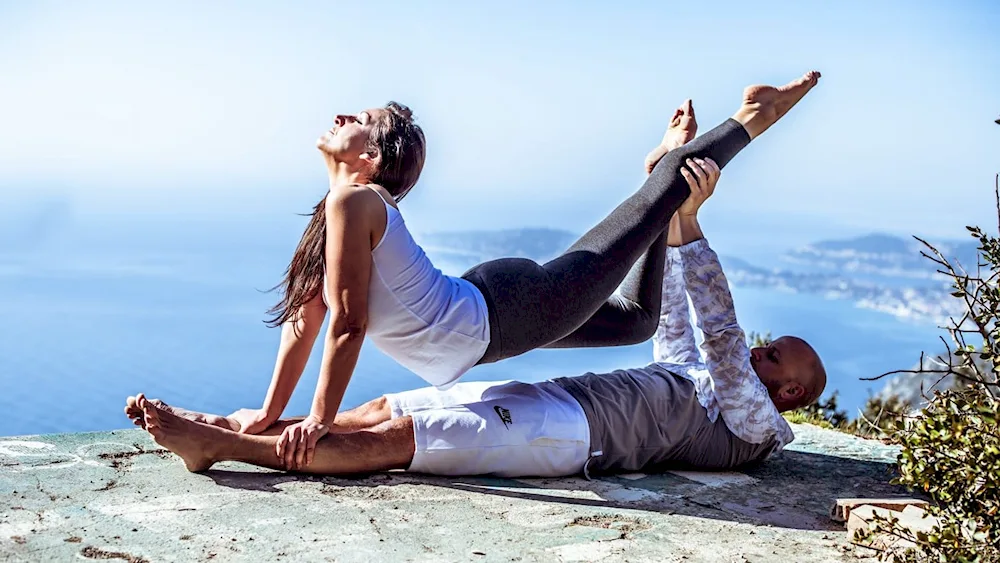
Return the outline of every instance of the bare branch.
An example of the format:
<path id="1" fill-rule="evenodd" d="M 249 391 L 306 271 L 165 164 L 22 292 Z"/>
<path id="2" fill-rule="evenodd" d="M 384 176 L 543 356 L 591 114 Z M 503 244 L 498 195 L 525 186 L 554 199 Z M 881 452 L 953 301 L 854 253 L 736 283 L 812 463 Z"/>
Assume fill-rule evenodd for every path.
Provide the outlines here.
<path id="1" fill-rule="evenodd" d="M 875 381 L 890 375 L 901 374 L 905 373 L 917 375 L 925 373 L 932 373 L 951 374 L 951 369 L 938 370 L 902 369 L 900 370 L 895 370 L 883 373 L 883 374 L 869 378 L 858 378 L 862 381 Z"/>

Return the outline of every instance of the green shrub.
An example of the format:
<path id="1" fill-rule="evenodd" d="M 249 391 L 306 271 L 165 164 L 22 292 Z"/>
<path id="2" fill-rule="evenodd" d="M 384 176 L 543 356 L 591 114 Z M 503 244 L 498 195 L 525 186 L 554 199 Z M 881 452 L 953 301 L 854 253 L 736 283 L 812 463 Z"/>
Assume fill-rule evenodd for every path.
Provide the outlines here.
<path id="1" fill-rule="evenodd" d="M 798 423 L 807 423 L 830 429 L 849 431 L 852 424 L 849 420 L 846 412 L 838 408 L 838 393 L 834 391 L 828 399 L 783 414 L 789 422 Z"/>
<path id="2" fill-rule="evenodd" d="M 1000 435 L 997 424 L 997 401 L 988 393 L 971 388 L 939 392 L 917 416 L 897 418 L 894 434 L 902 445 L 898 460 L 900 476 L 894 482 L 928 494 L 934 502 L 926 511 L 940 523 L 929 533 L 913 532 L 892 521 L 876 518 L 871 533 L 858 535 L 855 539 L 868 546 L 879 533 L 911 541 L 917 546 L 903 553 L 883 551 L 883 558 L 897 562 L 926 561 L 957 562 L 1000 562 Z"/>
<path id="3" fill-rule="evenodd" d="M 953 297 L 962 300 L 966 310 L 961 319 L 951 319 L 948 330 L 955 347 L 939 359 L 942 367 L 931 370 L 922 360 L 915 374 L 931 373 L 954 377 L 957 384 L 944 391 L 936 391 L 917 415 L 895 415 L 889 434 L 902 446 L 898 458 L 899 476 L 894 482 L 925 493 L 934 501 L 926 511 L 939 521 L 929 533 L 911 531 L 894 520 L 876 518 L 869 533 L 854 538 L 863 545 L 870 545 L 879 534 L 907 540 L 916 546 L 904 551 L 881 550 L 880 558 L 897 562 L 926 561 L 957 562 L 1000 562 L 1000 438 L 997 375 L 1000 365 L 994 361 L 1000 354 L 1000 239 L 987 235 L 978 227 L 967 228 L 979 242 L 980 259 L 973 273 L 953 264 L 931 244 L 921 241 L 931 253 L 921 253 L 937 264 L 953 281 Z M 1000 220 L 1000 178 L 998 174 L 996 196 Z M 977 345 L 969 344 L 966 339 L 977 341 Z"/>

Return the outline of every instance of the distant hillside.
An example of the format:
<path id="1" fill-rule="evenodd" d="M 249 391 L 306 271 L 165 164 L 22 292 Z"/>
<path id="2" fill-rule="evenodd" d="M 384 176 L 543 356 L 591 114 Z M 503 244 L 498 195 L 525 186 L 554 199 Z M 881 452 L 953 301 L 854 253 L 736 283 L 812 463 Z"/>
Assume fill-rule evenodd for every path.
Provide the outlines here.
<path id="1" fill-rule="evenodd" d="M 849 300 L 859 306 L 888 313 L 901 318 L 941 320 L 957 312 L 955 300 L 949 298 L 945 280 L 935 272 L 930 261 L 920 256 L 920 243 L 916 240 L 879 234 L 850 239 L 821 241 L 779 256 L 771 264 L 752 264 L 740 257 L 720 256 L 730 283 L 737 287 L 752 287 L 822 295 L 828 298 Z M 431 233 L 418 236 L 418 240 L 435 260 L 450 264 L 452 271 L 461 271 L 483 261 L 503 257 L 524 257 L 539 261 L 551 259 L 569 247 L 578 238 L 577 234 L 556 229 L 533 228 L 496 231 L 475 231 Z M 938 247 L 950 256 L 960 256 L 964 263 L 974 263 L 976 242 L 945 242 Z M 790 263 L 797 265 L 794 270 L 779 267 Z"/>
<path id="2" fill-rule="evenodd" d="M 824 269 L 834 269 L 842 271 L 881 271 L 892 274 L 912 272 L 925 276 L 934 270 L 932 263 L 920 254 L 926 248 L 916 239 L 883 234 L 871 234 L 855 238 L 819 241 L 784 253 L 775 263 L 752 265 L 737 257 L 724 257 L 727 264 L 736 268 L 754 270 L 754 273 L 773 272 L 784 262 L 804 263 Z M 486 260 L 507 256 L 546 260 L 552 258 L 567 248 L 578 238 L 579 234 L 557 229 L 537 228 L 525 228 L 489 231 L 432 232 L 420 235 L 418 239 L 423 246 Z M 971 239 L 967 241 L 930 241 L 948 257 L 957 259 L 964 265 L 975 265 L 977 242 Z"/>
<path id="3" fill-rule="evenodd" d="M 437 261 L 442 261 L 452 265 L 460 271 L 482 262 L 503 257 L 516 257 L 527 258 L 541 262 L 554 258 L 564 251 L 577 239 L 579 235 L 566 231 L 542 228 L 526 228 L 492 231 L 471 231 L 426 233 L 415 237 L 425 250 Z"/>
<path id="4" fill-rule="evenodd" d="M 887 378 L 883 388 L 875 395 L 880 398 L 885 399 L 892 397 L 899 398 L 913 408 L 922 408 L 926 403 L 928 398 L 932 397 L 935 391 L 944 391 L 954 387 L 959 383 L 954 375 L 944 375 L 937 373 L 925 373 L 921 374 L 907 373 L 900 373 Z M 961 360 L 955 356 L 943 350 L 936 355 L 930 354 L 923 357 L 922 362 L 915 363 L 911 370 L 940 370 L 945 369 L 947 365 L 961 365 Z M 995 376 L 990 376 L 994 365 L 990 362 L 978 358 L 974 360 L 980 372 L 995 381 Z"/>
<path id="5" fill-rule="evenodd" d="M 832 240 L 813 243 L 810 247 L 820 251 L 829 252 L 846 252 L 876 255 L 889 254 L 907 254 L 913 251 L 913 246 L 909 241 L 892 235 L 878 234 L 871 234 L 851 239 Z"/>
<path id="6" fill-rule="evenodd" d="M 15 202 L 9 206 L 0 206 L 0 254 L 13 254 L 34 252 L 62 234 L 66 226 L 73 220 L 74 210 L 70 199 L 51 196 L 28 201 Z"/>
<path id="7" fill-rule="evenodd" d="M 934 276 L 935 265 L 920 254 L 927 248 L 915 239 L 882 234 L 873 234 L 851 239 L 820 241 L 786 253 L 782 258 L 786 262 L 813 267 L 828 271 L 851 272 L 913 278 L 928 278 Z M 947 257 L 971 270 L 976 266 L 978 241 L 971 239 L 964 241 L 928 241 Z"/>

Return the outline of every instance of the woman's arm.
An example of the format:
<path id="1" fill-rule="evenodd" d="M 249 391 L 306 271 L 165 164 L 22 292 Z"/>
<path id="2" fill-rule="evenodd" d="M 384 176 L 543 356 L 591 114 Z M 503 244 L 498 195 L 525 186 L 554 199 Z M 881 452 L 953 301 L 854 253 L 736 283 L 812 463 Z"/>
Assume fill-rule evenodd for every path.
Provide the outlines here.
<path id="1" fill-rule="evenodd" d="M 327 240 L 326 244 L 327 290 L 331 315 L 326 335 L 319 379 L 310 416 L 326 426 L 332 424 L 357 361 L 366 331 L 368 318 L 368 295 L 371 266 L 372 230 L 368 204 L 378 197 L 367 188 L 358 188 L 329 199 L 327 205 Z"/>
<path id="2" fill-rule="evenodd" d="M 327 309 L 322 297 L 322 292 L 318 292 L 316 296 L 300 308 L 296 316 L 283 324 L 278 352 L 271 383 L 264 402 L 264 408 L 268 425 L 280 418 L 305 368 L 326 315 Z"/>
<path id="3" fill-rule="evenodd" d="M 300 468 L 311 463 L 316 441 L 327 433 L 334 420 L 358 359 L 366 331 L 368 318 L 368 299 L 373 233 L 372 207 L 378 198 L 370 189 L 362 187 L 345 187 L 329 194 L 326 206 L 326 266 L 327 274 L 326 287 L 330 318 L 325 339 L 324 348 L 318 383 L 309 417 L 297 424 L 287 427 L 278 441 L 276 448 L 288 468 Z"/>

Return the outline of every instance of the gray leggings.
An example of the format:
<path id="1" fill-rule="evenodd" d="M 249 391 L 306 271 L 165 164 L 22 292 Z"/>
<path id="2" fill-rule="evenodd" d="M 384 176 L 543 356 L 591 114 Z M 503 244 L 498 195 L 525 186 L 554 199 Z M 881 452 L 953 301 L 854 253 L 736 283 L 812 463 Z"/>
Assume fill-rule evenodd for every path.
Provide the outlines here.
<path id="1" fill-rule="evenodd" d="M 641 188 L 577 241 L 562 255 L 542 265 L 528 259 L 504 258 L 479 264 L 462 275 L 482 292 L 489 310 L 490 344 L 479 364 L 490 363 L 519 355 L 536 348 L 607 346 L 634 344 L 647 340 L 655 331 L 659 314 L 667 229 L 670 219 L 690 194 L 690 188 L 679 171 L 687 158 L 711 158 L 722 168 L 751 140 L 741 124 L 730 119 L 704 135 L 666 155 L 656 166 Z M 621 284 L 620 296 L 613 295 Z"/>

